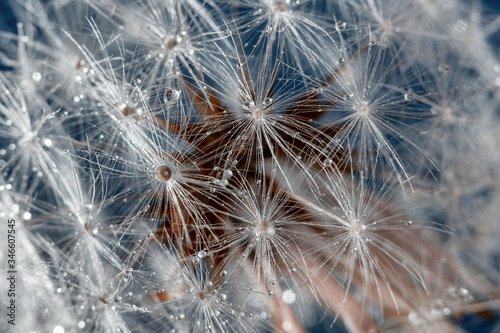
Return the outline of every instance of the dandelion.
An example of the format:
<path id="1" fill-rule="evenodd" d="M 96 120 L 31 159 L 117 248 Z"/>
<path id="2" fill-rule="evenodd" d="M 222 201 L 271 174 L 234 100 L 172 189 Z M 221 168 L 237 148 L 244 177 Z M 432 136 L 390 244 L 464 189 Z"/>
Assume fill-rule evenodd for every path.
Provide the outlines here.
<path id="1" fill-rule="evenodd" d="M 403 0 L 346 0 L 338 2 L 317 0 L 139 0 L 135 1 L 11 0 L 17 24 L 0 35 L 0 212 L 2 237 L 0 275 L 4 280 L 16 271 L 16 293 L 0 297 L 2 307 L 16 302 L 17 328 L 24 332 L 114 332 L 281 333 L 332 332 L 434 332 L 471 330 L 461 316 L 475 317 L 499 311 L 498 226 L 498 115 L 500 71 L 497 34 L 500 22 L 491 9 L 462 1 Z M 12 331 L 9 321 L 2 321 L 0 331 Z M 493 331 L 498 325 L 495 314 L 488 322 Z"/>

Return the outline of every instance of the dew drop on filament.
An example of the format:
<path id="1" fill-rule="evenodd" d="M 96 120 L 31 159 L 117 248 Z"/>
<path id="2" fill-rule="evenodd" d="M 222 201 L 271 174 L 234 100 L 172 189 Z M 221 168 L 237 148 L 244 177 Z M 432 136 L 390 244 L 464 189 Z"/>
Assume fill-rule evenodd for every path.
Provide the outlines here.
<path id="1" fill-rule="evenodd" d="M 413 100 L 414 98 L 414 94 L 412 93 L 406 93 L 404 96 L 404 100 L 409 101 L 409 100 Z"/>
<path id="2" fill-rule="evenodd" d="M 336 29 L 339 31 L 345 30 L 347 25 L 345 22 L 341 21 L 337 21 L 336 25 Z"/>
<path id="3" fill-rule="evenodd" d="M 203 250 L 201 251 L 199 251 L 197 255 L 197 256 L 199 259 L 203 259 L 203 258 L 207 257 L 208 254 L 207 251 Z"/>
<path id="4" fill-rule="evenodd" d="M 445 73 L 449 71 L 450 70 L 450 66 L 449 65 L 445 63 L 440 63 L 438 67 L 438 71 L 441 73 Z"/>
<path id="5" fill-rule="evenodd" d="M 168 87 L 164 95 L 164 100 L 167 105 L 173 105 L 177 103 L 180 97 L 180 91 Z"/>

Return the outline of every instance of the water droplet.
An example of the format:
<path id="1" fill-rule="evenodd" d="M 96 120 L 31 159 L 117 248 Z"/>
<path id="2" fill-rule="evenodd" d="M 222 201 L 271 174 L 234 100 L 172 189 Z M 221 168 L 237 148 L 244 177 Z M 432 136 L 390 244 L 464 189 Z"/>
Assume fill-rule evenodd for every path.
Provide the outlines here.
<path id="1" fill-rule="evenodd" d="M 268 296 L 272 296 L 274 294 L 272 290 L 269 290 L 267 293 Z"/>
<path id="2" fill-rule="evenodd" d="M 326 167 L 328 167 L 332 166 L 333 162 L 332 160 L 327 158 L 327 160 L 326 158 L 323 162 L 323 165 Z"/>
<path id="3" fill-rule="evenodd" d="M 468 24 L 465 22 L 461 20 L 459 20 L 455 25 L 455 29 L 458 31 L 463 33 L 464 32 L 468 29 Z"/>
<path id="4" fill-rule="evenodd" d="M 86 325 L 84 321 L 81 321 L 77 323 L 78 327 L 78 328 L 83 329 Z"/>
<path id="5" fill-rule="evenodd" d="M 419 315 L 415 311 L 411 311 L 408 316 L 408 319 L 411 325 L 415 326 L 419 326 L 422 322 L 422 320 Z"/>
<path id="6" fill-rule="evenodd" d="M 268 97 L 266 98 L 265 98 L 263 102 L 263 106 L 266 107 L 272 104 L 273 100 L 272 98 Z"/>
<path id="7" fill-rule="evenodd" d="M 343 58 L 339 58 L 338 60 L 338 64 L 341 65 L 345 63 L 345 59 Z"/>
<path id="8" fill-rule="evenodd" d="M 295 293 L 291 290 L 285 290 L 282 297 L 283 301 L 288 304 L 292 304 L 295 301 L 296 297 Z"/>
<path id="9" fill-rule="evenodd" d="M 233 172 L 230 170 L 224 170 L 223 174 L 223 178 L 225 179 L 229 179 L 233 176 Z"/>
<path id="10" fill-rule="evenodd" d="M 45 148 L 51 148 L 53 145 L 53 141 L 50 139 L 47 138 L 43 140 L 43 144 Z"/>
<path id="11" fill-rule="evenodd" d="M 197 255 L 197 256 L 199 259 L 203 259 L 203 258 L 207 257 L 208 254 L 207 251 L 203 250 L 201 251 L 199 251 Z"/>
<path id="12" fill-rule="evenodd" d="M 346 29 L 347 24 L 345 22 L 341 21 L 337 21 L 336 26 L 336 30 L 341 31 Z"/>
<path id="13" fill-rule="evenodd" d="M 445 73 L 449 71 L 450 70 L 450 66 L 449 65 L 445 63 L 440 63 L 438 67 L 438 71 L 441 73 Z"/>
<path id="14" fill-rule="evenodd" d="M 220 293 L 219 298 L 221 301 L 226 301 L 227 297 L 225 294 L 221 294 Z"/>
<path id="15" fill-rule="evenodd" d="M 53 332 L 54 333 L 64 333 L 65 331 L 65 330 L 62 326 L 58 325 L 54 327 Z"/>
<path id="16" fill-rule="evenodd" d="M 168 88 L 165 93 L 164 96 L 164 100 L 167 105 L 172 105 L 177 103 L 180 97 L 180 91 L 176 90 L 177 89 Z"/>
<path id="17" fill-rule="evenodd" d="M 227 271 L 226 270 L 222 270 L 220 274 L 222 275 L 220 276 L 226 276 L 227 275 Z"/>
<path id="18" fill-rule="evenodd" d="M 26 222 L 27 221 L 31 219 L 32 215 L 30 212 L 26 212 L 23 214 L 23 218 Z"/>
<path id="19" fill-rule="evenodd" d="M 406 93 L 404 96 L 404 100 L 409 101 L 409 100 L 413 100 L 415 96 L 414 95 L 413 93 Z"/>
<path id="20" fill-rule="evenodd" d="M 289 321 L 286 320 L 282 322 L 282 327 L 285 332 L 291 332 L 293 329 L 293 324 Z"/>
<path id="21" fill-rule="evenodd" d="M 41 80 L 42 76 L 43 75 L 39 72 L 34 72 L 32 76 L 32 78 L 35 82 L 39 82 Z"/>

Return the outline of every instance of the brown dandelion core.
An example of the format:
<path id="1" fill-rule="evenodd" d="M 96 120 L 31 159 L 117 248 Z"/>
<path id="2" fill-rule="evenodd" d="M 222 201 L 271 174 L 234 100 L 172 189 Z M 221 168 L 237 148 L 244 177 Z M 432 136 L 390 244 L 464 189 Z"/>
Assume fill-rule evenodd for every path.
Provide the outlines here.
<path id="1" fill-rule="evenodd" d="M 253 114 L 253 117 L 257 120 L 261 119 L 263 116 L 263 111 L 259 108 L 255 110 L 254 110 L 252 114 Z"/>
<path id="2" fill-rule="evenodd" d="M 198 298 L 201 300 L 206 300 L 207 298 L 207 294 L 204 292 L 199 292 L 198 294 Z"/>
<path id="3" fill-rule="evenodd" d="M 172 174 L 172 170 L 167 166 L 165 165 L 163 165 L 156 168 L 155 175 L 159 182 L 168 182 L 171 178 Z"/>
<path id="4" fill-rule="evenodd" d="M 357 107 L 357 111 L 360 115 L 365 116 L 366 116 L 370 113 L 370 109 L 368 105 L 364 103 L 362 103 Z"/>
<path id="5" fill-rule="evenodd" d="M 259 237 L 265 237 L 269 238 L 275 235 L 275 231 L 274 227 L 270 221 L 264 220 L 257 224 L 255 228 L 255 234 Z"/>
<path id="6" fill-rule="evenodd" d="M 171 50 L 175 48 L 178 45 L 177 38 L 176 38 L 172 36 L 167 36 L 162 39 L 162 43 L 163 47 L 167 50 Z"/>

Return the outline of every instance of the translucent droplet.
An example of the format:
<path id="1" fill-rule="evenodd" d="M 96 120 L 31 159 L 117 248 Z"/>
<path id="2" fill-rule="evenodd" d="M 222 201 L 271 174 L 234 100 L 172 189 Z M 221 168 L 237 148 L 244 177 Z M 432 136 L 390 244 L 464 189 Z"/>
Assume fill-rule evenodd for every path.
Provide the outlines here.
<path id="1" fill-rule="evenodd" d="M 267 293 L 268 296 L 272 296 L 274 294 L 272 290 L 269 290 Z"/>
<path id="2" fill-rule="evenodd" d="M 53 141 L 50 139 L 47 138 L 43 140 L 43 144 L 45 147 L 46 148 L 51 148 L 53 145 Z"/>
<path id="3" fill-rule="evenodd" d="M 222 275 L 220 276 L 226 276 L 227 275 L 227 271 L 226 270 L 222 270 L 220 274 Z"/>
<path id="4" fill-rule="evenodd" d="M 345 59 L 343 58 L 339 58 L 338 60 L 338 64 L 341 65 L 345 63 Z"/>
<path id="5" fill-rule="evenodd" d="M 327 158 L 327 160 L 326 158 L 323 162 L 323 165 L 326 167 L 328 167 L 332 166 L 333 162 L 332 160 Z"/>
<path id="6" fill-rule="evenodd" d="M 223 174 L 223 178 L 225 179 L 229 179 L 233 176 L 233 172 L 230 170 L 224 170 Z"/>
<path id="7" fill-rule="evenodd" d="M 23 218 L 26 222 L 27 221 L 31 219 L 32 215 L 30 212 L 26 212 L 23 214 Z"/>
<path id="8" fill-rule="evenodd" d="M 293 324 L 289 321 L 286 320 L 282 322 L 282 327 L 285 332 L 291 332 L 293 329 Z"/>
<path id="9" fill-rule="evenodd" d="M 266 107 L 272 104 L 273 100 L 272 98 L 268 97 L 269 98 L 265 98 L 265 100 L 263 102 L 263 106 Z"/>
<path id="10" fill-rule="evenodd" d="M 221 301 L 226 301 L 227 297 L 225 294 L 221 294 L 220 293 L 219 298 Z"/>
<path id="11" fill-rule="evenodd" d="M 440 63 L 438 67 L 438 71 L 441 73 L 445 73 L 449 71 L 450 70 L 450 66 L 449 65 L 445 63 Z"/>
<path id="12" fill-rule="evenodd" d="M 345 30 L 347 25 L 345 22 L 341 21 L 337 21 L 336 26 L 336 30 L 342 31 L 340 30 Z"/>
<path id="13" fill-rule="evenodd" d="M 468 24 L 465 22 L 461 20 L 459 20 L 455 25 L 455 29 L 460 32 L 465 32 L 468 28 Z"/>
<path id="14" fill-rule="evenodd" d="M 285 290 L 282 297 L 283 301 L 288 304 L 292 304 L 295 301 L 296 297 L 295 293 L 291 290 Z"/>
<path id="15" fill-rule="evenodd" d="M 86 325 L 84 321 L 80 321 L 78 324 L 78 327 L 81 329 L 83 329 Z"/>
<path id="16" fill-rule="evenodd" d="M 199 259 L 203 259 L 203 258 L 207 257 L 208 254 L 207 251 L 203 250 L 201 251 L 199 251 L 197 255 L 197 256 Z"/>
<path id="17" fill-rule="evenodd" d="M 54 333 L 64 333 L 65 331 L 65 330 L 62 326 L 58 325 L 54 327 L 53 332 Z"/>
<path id="18" fill-rule="evenodd" d="M 414 98 L 414 94 L 412 93 L 406 93 L 404 96 L 404 98 L 406 101 L 413 100 Z"/>
<path id="19" fill-rule="evenodd" d="M 164 96 L 164 100 L 167 105 L 172 105 L 177 103 L 180 97 L 180 91 L 176 90 L 177 89 L 168 88 L 165 93 Z"/>
<path id="20" fill-rule="evenodd" d="M 35 82 L 39 82 L 41 80 L 42 76 L 43 75 L 39 72 L 34 72 L 32 76 L 32 78 Z"/>

